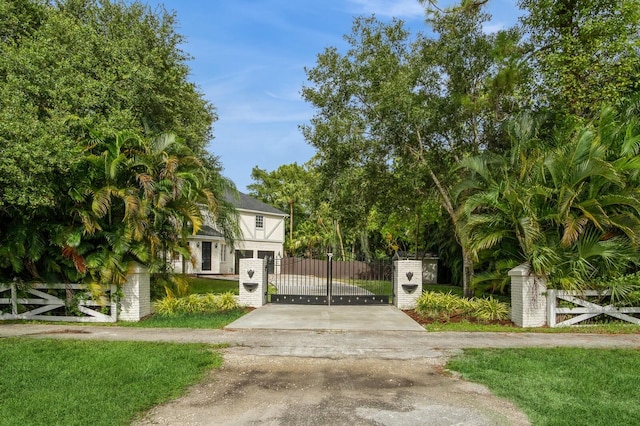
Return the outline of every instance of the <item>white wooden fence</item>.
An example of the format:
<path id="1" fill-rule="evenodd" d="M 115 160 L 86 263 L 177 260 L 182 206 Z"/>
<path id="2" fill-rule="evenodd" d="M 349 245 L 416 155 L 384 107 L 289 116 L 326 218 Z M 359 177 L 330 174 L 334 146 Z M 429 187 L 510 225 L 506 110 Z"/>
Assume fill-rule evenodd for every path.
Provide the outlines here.
<path id="1" fill-rule="evenodd" d="M 640 314 L 640 307 L 616 307 L 611 304 L 604 304 L 600 305 L 596 303 L 601 296 L 608 296 L 608 292 L 587 291 L 579 292 L 570 292 L 558 290 L 547 290 L 547 323 L 549 327 L 557 327 L 574 325 L 599 315 L 607 315 L 620 320 L 640 325 L 640 318 L 633 316 L 633 314 Z M 572 306 L 559 306 L 559 304 L 570 305 Z M 558 301 L 563 301 L 569 303 L 563 303 Z"/>
<path id="2" fill-rule="evenodd" d="M 118 305 L 115 295 L 117 291 L 114 285 L 106 295 L 106 304 L 92 299 L 91 294 L 87 291 L 86 286 L 79 284 L 40 284 L 20 285 L 12 284 L 0 284 L 0 320 L 34 320 L 80 322 L 116 322 L 118 318 Z M 64 290 L 64 296 L 60 297 L 61 290 Z M 70 309 L 75 314 L 69 316 Z"/>

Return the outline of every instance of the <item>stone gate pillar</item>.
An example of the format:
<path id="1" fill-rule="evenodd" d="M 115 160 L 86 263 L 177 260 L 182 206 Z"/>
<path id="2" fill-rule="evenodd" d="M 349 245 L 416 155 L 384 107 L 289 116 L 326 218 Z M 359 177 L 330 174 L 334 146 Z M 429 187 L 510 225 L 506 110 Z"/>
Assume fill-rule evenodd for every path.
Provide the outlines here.
<path id="1" fill-rule="evenodd" d="M 422 261 L 417 260 L 394 261 L 394 275 L 393 279 L 394 293 L 394 303 L 397 308 L 402 310 L 407 309 L 414 309 L 416 305 L 416 300 L 422 293 Z"/>
<path id="2" fill-rule="evenodd" d="M 268 282 L 267 259 L 260 259 L 255 258 L 251 259 L 239 259 L 239 303 L 244 306 L 255 307 L 257 308 L 263 306 L 266 302 L 266 297 Z"/>
<path id="3" fill-rule="evenodd" d="M 530 268 L 528 264 L 523 264 L 509 271 L 509 275 L 511 278 L 511 320 L 517 325 L 521 327 L 540 327 L 546 325 L 546 311 L 547 305 L 546 290 L 546 280 L 540 277 L 536 277 L 530 273 Z"/>

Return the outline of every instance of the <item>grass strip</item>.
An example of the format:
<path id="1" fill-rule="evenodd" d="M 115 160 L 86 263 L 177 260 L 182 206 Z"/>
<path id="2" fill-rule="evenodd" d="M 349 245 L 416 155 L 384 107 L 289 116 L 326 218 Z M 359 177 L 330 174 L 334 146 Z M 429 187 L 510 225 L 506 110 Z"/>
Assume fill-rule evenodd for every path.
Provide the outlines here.
<path id="1" fill-rule="evenodd" d="M 163 316 L 155 314 L 138 322 L 128 322 L 122 321 L 118 322 L 118 326 L 149 328 L 182 328 L 215 329 L 221 329 L 247 313 L 248 309 L 237 309 L 234 310 L 209 314 L 188 314 L 168 316 Z"/>
<path id="2" fill-rule="evenodd" d="M 562 348 L 529 348 L 515 349 L 465 350 L 463 355 L 450 361 L 446 368 L 460 372 L 465 379 L 485 384 L 495 394 L 513 401 L 527 414 L 534 425 L 596 425 L 611 424 L 624 425 L 637 424 L 640 417 L 640 388 L 637 381 L 637 373 L 640 369 L 640 350 L 629 350 Z"/>
<path id="3" fill-rule="evenodd" d="M 115 342 L 9 338 L 0 340 L 0 363 L 2 370 L 0 377 L 0 425 L 127 425 L 138 415 L 156 405 L 179 396 L 184 393 L 187 386 L 197 383 L 209 369 L 221 366 L 222 356 L 213 351 L 209 345 L 135 342 Z"/>
<path id="4" fill-rule="evenodd" d="M 239 294 L 239 281 L 194 277 L 187 277 L 187 281 L 189 282 L 189 294 L 202 294 L 211 293 L 220 294 L 228 292 L 232 292 L 235 296 Z"/>
<path id="5" fill-rule="evenodd" d="M 514 325 L 486 324 L 472 323 L 467 321 L 445 323 L 435 322 L 425 325 L 426 330 L 432 332 L 481 332 L 536 333 L 559 334 L 567 333 L 590 334 L 640 334 L 640 326 L 633 324 L 621 322 L 613 322 L 596 325 L 592 325 L 549 328 L 550 327 L 528 328 L 522 328 Z"/>

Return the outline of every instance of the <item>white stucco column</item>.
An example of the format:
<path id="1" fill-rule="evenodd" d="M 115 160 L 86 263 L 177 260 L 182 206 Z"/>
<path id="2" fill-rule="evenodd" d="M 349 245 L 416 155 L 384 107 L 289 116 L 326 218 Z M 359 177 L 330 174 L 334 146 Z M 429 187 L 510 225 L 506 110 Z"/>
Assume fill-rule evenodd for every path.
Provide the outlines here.
<path id="1" fill-rule="evenodd" d="M 416 305 L 416 300 L 422 293 L 422 261 L 417 260 L 394 261 L 394 275 L 393 279 L 394 293 L 394 304 L 399 309 L 414 309 Z"/>
<path id="2" fill-rule="evenodd" d="M 239 303 L 244 306 L 255 307 L 262 307 L 266 302 L 266 295 L 268 282 L 267 265 L 266 259 L 260 259 L 255 258 L 251 259 L 239 259 Z"/>
<path id="3" fill-rule="evenodd" d="M 509 271 L 509 275 L 511 278 L 511 320 L 517 325 L 521 327 L 540 327 L 546 325 L 546 312 L 547 304 L 546 291 L 547 291 L 545 278 L 536 277 L 530 273 L 530 268 L 528 264 L 523 264 Z"/>
<path id="4" fill-rule="evenodd" d="M 130 268 L 127 281 L 121 288 L 122 294 L 120 301 L 120 311 L 118 317 L 119 320 L 128 321 L 138 321 L 151 313 L 150 290 L 150 275 L 147 268 L 137 263 Z"/>

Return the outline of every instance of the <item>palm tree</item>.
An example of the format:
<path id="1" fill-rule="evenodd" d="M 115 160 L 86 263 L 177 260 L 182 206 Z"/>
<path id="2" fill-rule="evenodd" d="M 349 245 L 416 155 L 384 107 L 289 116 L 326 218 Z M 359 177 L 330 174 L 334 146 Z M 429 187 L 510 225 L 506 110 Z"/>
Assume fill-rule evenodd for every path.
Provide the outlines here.
<path id="1" fill-rule="evenodd" d="M 62 242 L 63 249 L 77 256 L 83 256 L 91 280 L 103 284 L 121 284 L 125 280 L 130 261 L 137 261 L 148 265 L 153 269 L 163 271 L 166 267 L 166 254 L 178 252 L 190 258 L 186 239 L 189 234 L 196 234 L 202 223 L 201 205 L 214 209 L 216 200 L 206 186 L 207 170 L 186 145 L 171 135 L 161 135 L 151 140 L 126 131 L 103 137 L 94 136 L 87 144 L 87 154 L 79 169 L 81 178 L 72 191 L 75 203 L 73 213 L 84 234 L 83 240 L 92 244 L 93 250 L 83 254 L 66 242 Z"/>
<path id="2" fill-rule="evenodd" d="M 497 156 L 487 153 L 463 160 L 460 167 L 471 173 L 471 178 L 460 185 L 458 191 L 464 199 L 460 214 L 466 218 L 465 232 L 477 259 L 480 251 L 491 249 L 518 260 L 528 262 L 536 275 L 546 277 L 551 285 L 571 289 L 587 286 L 594 278 L 620 275 L 638 260 L 637 246 L 640 236 L 640 191 L 638 181 L 640 162 L 636 157 L 640 144 L 640 136 L 633 120 L 622 119 L 610 109 L 604 108 L 597 122 L 587 124 L 573 123 L 557 132 L 554 140 L 546 142 L 537 139 L 535 122 L 525 116 L 511 123 L 512 150 L 509 156 Z"/>

